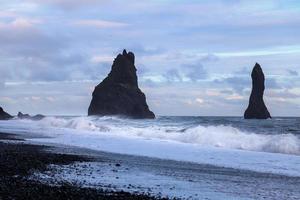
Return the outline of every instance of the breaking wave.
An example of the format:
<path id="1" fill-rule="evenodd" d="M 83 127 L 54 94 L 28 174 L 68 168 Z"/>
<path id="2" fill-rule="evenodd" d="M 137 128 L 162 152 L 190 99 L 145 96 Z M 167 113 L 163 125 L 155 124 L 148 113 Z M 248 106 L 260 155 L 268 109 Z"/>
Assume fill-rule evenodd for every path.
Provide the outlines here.
<path id="1" fill-rule="evenodd" d="M 53 127 L 63 129 L 70 129 L 77 130 L 73 133 L 86 134 L 91 134 L 95 135 L 100 134 L 109 134 L 122 137 L 140 138 L 147 139 L 154 139 L 178 142 L 196 145 L 245 150 L 277 153 L 292 154 L 300 155 L 300 140 L 296 135 L 290 134 L 265 134 L 242 131 L 240 129 L 227 125 L 223 125 L 207 126 L 201 125 L 185 126 L 179 123 L 174 125 L 175 124 L 154 123 L 146 120 L 137 121 L 112 117 L 77 117 L 69 118 L 47 117 L 42 120 L 34 123 L 38 123 L 38 126 L 50 128 Z"/>

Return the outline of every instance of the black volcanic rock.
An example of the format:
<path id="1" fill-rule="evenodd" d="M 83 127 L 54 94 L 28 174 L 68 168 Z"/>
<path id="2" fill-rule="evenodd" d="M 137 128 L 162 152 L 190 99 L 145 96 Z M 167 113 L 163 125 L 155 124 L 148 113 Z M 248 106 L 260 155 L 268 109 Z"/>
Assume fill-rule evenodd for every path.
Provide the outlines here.
<path id="1" fill-rule="evenodd" d="M 18 112 L 17 118 L 18 117 L 20 119 L 27 119 L 36 120 L 40 120 L 44 118 L 45 116 L 40 114 L 33 116 L 28 115 L 30 114 L 23 114 L 22 112 Z"/>
<path id="2" fill-rule="evenodd" d="M 4 111 L 2 107 L 0 107 L 0 120 L 7 120 L 13 118 L 12 116 Z"/>
<path id="3" fill-rule="evenodd" d="M 263 98 L 265 87 L 265 77 L 261 67 L 257 62 L 254 67 L 251 75 L 252 79 L 252 90 L 249 102 L 249 105 L 247 109 L 244 114 L 244 118 L 247 119 L 266 119 L 271 118 L 271 116 L 264 102 Z"/>
<path id="4" fill-rule="evenodd" d="M 129 117 L 141 119 L 146 118 L 152 119 L 155 118 L 154 113 L 150 111 L 146 102 L 146 98 L 143 92 L 139 89 L 136 71 L 136 68 L 134 64 L 135 60 L 135 55 L 131 52 L 127 53 L 125 49 L 122 54 L 119 54 L 113 63 L 111 71 L 107 77 L 98 85 L 94 88 L 93 97 L 88 110 L 88 115 L 98 115 L 102 116 L 107 115 L 121 115 Z"/>
<path id="5" fill-rule="evenodd" d="M 40 114 L 38 114 L 31 117 L 32 120 L 40 120 L 44 118 L 45 118 L 45 116 Z"/>
<path id="6" fill-rule="evenodd" d="M 22 112 L 18 112 L 18 113 L 17 117 L 21 119 L 25 119 L 30 118 L 30 115 L 28 114 L 23 114 Z"/>

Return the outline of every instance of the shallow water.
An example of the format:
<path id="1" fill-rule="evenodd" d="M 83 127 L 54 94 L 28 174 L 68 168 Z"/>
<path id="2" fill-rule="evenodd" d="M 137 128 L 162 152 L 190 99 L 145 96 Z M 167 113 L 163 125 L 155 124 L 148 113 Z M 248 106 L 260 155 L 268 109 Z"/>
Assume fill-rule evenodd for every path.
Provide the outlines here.
<path id="1" fill-rule="evenodd" d="M 148 139 L 156 139 L 173 141 L 204 146 L 210 146 L 223 148 L 238 149 L 254 151 L 269 152 L 300 155 L 300 118 L 275 118 L 268 120 L 246 120 L 236 117 L 159 117 L 154 120 L 136 120 L 114 117 L 47 117 L 41 121 L 21 120 L 13 120 L 5 122 L 0 122 L 0 130 L 6 131 L 41 132 L 51 137 L 55 135 L 49 134 L 55 129 L 65 129 L 103 134 L 103 133 L 125 137 L 136 137 Z"/>
<path id="2" fill-rule="evenodd" d="M 105 187 L 109 185 L 121 190 L 147 192 L 150 187 L 153 194 L 188 198 L 191 194 L 193 199 L 241 199 L 298 199 L 299 193 L 294 189 L 299 187 L 300 171 L 300 118 L 276 118 L 268 120 L 246 120 L 236 117 L 160 117 L 154 120 L 135 120 L 116 117 L 88 117 L 77 116 L 73 117 L 47 117 L 39 121 L 13 119 L 8 121 L 0 121 L 0 132 L 20 134 L 30 142 L 65 146 L 69 149 L 86 149 L 90 151 L 95 151 L 94 155 L 99 155 L 102 161 L 104 154 L 115 163 L 121 161 L 123 167 L 112 170 L 110 164 L 104 162 L 88 164 L 89 168 L 78 166 L 54 166 L 55 180 L 74 182 L 84 181 L 85 186 Z M 46 174 L 37 175 L 38 180 L 52 181 Z M 82 174 L 78 177 L 78 171 L 82 170 Z M 105 170 L 105 176 L 100 174 Z M 140 163 L 144 160 L 144 164 Z"/>
<path id="3" fill-rule="evenodd" d="M 49 143 L 74 146 L 84 148 L 115 153 L 134 155 L 199 163 L 204 164 L 250 170 L 267 173 L 274 173 L 300 177 L 300 118 L 275 118 L 268 120 L 246 120 L 236 117 L 159 117 L 154 120 L 135 120 L 116 117 L 47 117 L 39 121 L 25 120 L 14 119 L 14 120 L 0 122 L 0 131 L 11 133 L 18 133 L 31 138 L 30 140 L 36 142 Z"/>

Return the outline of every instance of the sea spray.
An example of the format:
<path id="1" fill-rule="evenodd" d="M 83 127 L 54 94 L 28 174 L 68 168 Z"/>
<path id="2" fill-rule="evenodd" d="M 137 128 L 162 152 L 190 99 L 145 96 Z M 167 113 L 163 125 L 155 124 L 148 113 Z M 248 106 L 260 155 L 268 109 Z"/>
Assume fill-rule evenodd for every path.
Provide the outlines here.
<path id="1" fill-rule="evenodd" d="M 79 135 L 83 130 L 85 134 L 90 134 L 95 135 L 103 133 L 121 137 L 152 139 L 158 139 L 166 141 L 174 141 L 189 144 L 205 146 L 210 146 L 222 148 L 233 149 L 267 152 L 290 154 L 300 154 L 300 140 L 298 136 L 290 133 L 279 134 L 265 133 L 247 131 L 228 125 L 194 125 L 179 122 L 177 123 L 155 123 L 147 121 L 123 119 L 116 117 L 72 117 L 68 118 L 56 117 L 48 117 L 37 122 L 31 122 L 41 127 L 46 128 L 75 129 Z"/>
<path id="2" fill-rule="evenodd" d="M 300 161 L 299 150 L 299 118 L 276 119 L 260 121 L 250 120 L 244 120 L 239 118 L 217 117 L 160 117 L 155 120 L 134 120 L 116 117 L 82 117 L 48 117 L 39 121 L 25 120 L 16 119 L 7 121 L 0 122 L 0 132 L 19 134 L 24 136 L 30 142 L 39 143 L 49 145 L 63 145 L 113 153 L 173 160 L 240 169 L 250 170 L 259 172 L 281 174 L 300 177 L 300 172 L 299 165 Z"/>

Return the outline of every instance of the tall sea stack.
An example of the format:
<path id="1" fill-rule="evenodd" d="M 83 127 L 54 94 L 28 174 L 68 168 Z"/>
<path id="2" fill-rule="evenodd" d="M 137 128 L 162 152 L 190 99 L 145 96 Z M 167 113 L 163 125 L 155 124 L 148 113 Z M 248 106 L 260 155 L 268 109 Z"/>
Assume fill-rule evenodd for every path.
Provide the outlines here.
<path id="1" fill-rule="evenodd" d="M 265 87 L 265 77 L 261 67 L 257 62 L 254 67 L 251 75 L 252 79 L 252 90 L 249 102 L 249 105 L 247 109 L 244 114 L 244 118 L 247 119 L 266 119 L 271 118 L 271 116 L 264 102 L 263 98 Z"/>
<path id="2" fill-rule="evenodd" d="M 111 71 L 108 75 L 100 84 L 96 86 L 92 96 L 93 96 L 88 111 L 88 115 L 98 115 L 102 116 L 107 115 L 120 115 L 129 117 L 133 118 L 142 119 L 146 118 L 151 119 L 155 118 L 154 113 L 150 111 L 146 102 L 146 98 L 143 92 L 139 89 L 136 71 L 135 62 L 135 55 L 131 52 L 127 53 L 125 49 L 123 53 L 118 55 L 114 61 L 112 67 Z"/>
<path id="3" fill-rule="evenodd" d="M 12 116 L 4 111 L 2 107 L 0 107 L 0 120 L 7 120 L 13 118 Z"/>

